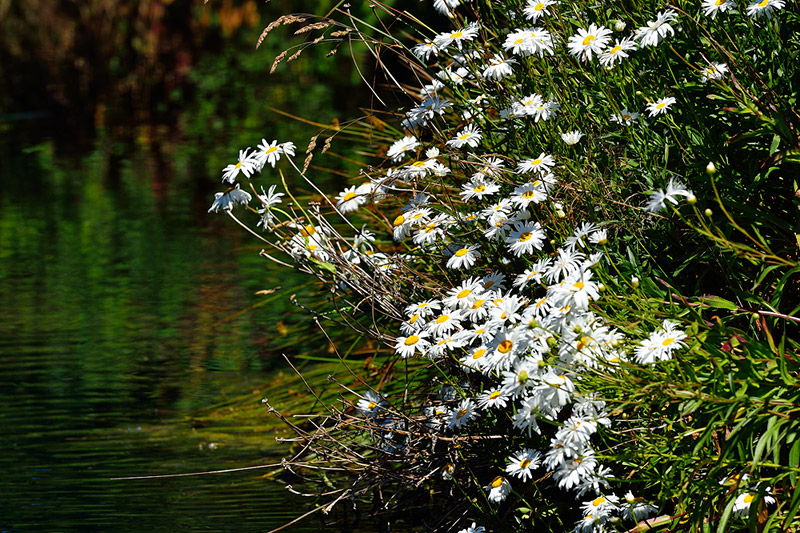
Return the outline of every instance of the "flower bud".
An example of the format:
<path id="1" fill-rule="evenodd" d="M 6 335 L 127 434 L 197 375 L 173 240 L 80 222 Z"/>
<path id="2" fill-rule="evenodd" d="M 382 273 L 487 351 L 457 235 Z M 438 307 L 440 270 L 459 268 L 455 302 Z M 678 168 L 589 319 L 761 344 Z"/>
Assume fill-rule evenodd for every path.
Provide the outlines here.
<path id="1" fill-rule="evenodd" d="M 598 285 L 598 289 L 600 292 L 604 292 L 606 290 L 606 286 L 602 283 L 599 283 Z"/>
<path id="2" fill-rule="evenodd" d="M 613 27 L 614 31 L 619 32 L 620 32 L 624 31 L 626 27 L 626 23 L 624 21 L 620 20 L 616 20 Z"/>
<path id="3" fill-rule="evenodd" d="M 638 277 L 634 276 L 631 279 L 631 285 L 635 288 L 639 287 L 640 283 L 640 281 Z"/>
<path id="4" fill-rule="evenodd" d="M 717 170 L 713 162 L 709 162 L 707 165 L 706 169 L 707 173 L 712 174 L 712 175 L 716 173 L 718 171 Z"/>
<path id="5" fill-rule="evenodd" d="M 713 211 L 709 208 L 705 209 L 704 213 L 707 217 L 711 217 L 713 215 Z"/>
<path id="6" fill-rule="evenodd" d="M 695 205 L 697 201 L 697 199 L 695 195 L 693 194 L 689 194 L 691 195 L 687 196 L 686 200 L 689 205 Z"/>

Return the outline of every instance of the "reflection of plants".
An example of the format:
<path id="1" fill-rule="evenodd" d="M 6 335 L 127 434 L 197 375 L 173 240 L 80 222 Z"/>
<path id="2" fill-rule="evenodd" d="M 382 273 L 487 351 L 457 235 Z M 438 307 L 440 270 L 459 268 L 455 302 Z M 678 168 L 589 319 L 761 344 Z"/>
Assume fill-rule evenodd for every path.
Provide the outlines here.
<path id="1" fill-rule="evenodd" d="M 404 56 L 423 90 L 397 85 L 411 97 L 399 114 L 405 136 L 386 150 L 377 146 L 392 130 L 365 135 L 363 151 L 391 155 L 381 168 L 363 167 L 355 185 L 307 204 L 289 190 L 282 206 L 258 193 L 259 176 L 238 179 L 233 194 L 269 220 L 268 247 L 329 286 L 333 312 L 308 309 L 334 340 L 341 331 L 355 331 L 385 343 L 364 371 L 342 354 L 343 374 L 364 380 L 361 390 L 341 382 L 341 402 L 326 404 L 307 426 L 282 415 L 304 447 L 291 461 L 308 471 L 325 468 L 351 475 L 350 481 L 325 492 L 327 509 L 344 498 L 372 495 L 388 516 L 413 504 L 433 510 L 431 527 L 455 531 L 476 520 L 496 530 L 566 530 L 593 532 L 663 527 L 673 531 L 788 530 L 798 525 L 800 456 L 798 332 L 800 325 L 797 189 L 800 114 L 796 110 L 799 14 L 778 1 L 733 8 L 733 2 L 661 8 L 653 2 L 589 13 L 584 2 L 527 2 L 527 6 L 455 1 L 436 4 L 453 15 L 452 28 L 436 35 L 406 14 L 383 7 L 381 23 L 368 23 L 345 11 L 312 24 L 317 41 L 359 39 L 370 49 L 389 48 Z M 287 162 L 313 188 L 309 165 L 317 143 L 314 137 L 302 164 Z M 221 211 L 248 228 L 258 220 L 235 205 Z M 419 38 L 417 46 L 391 36 L 401 26 Z M 308 381 L 312 394 L 323 384 Z"/>

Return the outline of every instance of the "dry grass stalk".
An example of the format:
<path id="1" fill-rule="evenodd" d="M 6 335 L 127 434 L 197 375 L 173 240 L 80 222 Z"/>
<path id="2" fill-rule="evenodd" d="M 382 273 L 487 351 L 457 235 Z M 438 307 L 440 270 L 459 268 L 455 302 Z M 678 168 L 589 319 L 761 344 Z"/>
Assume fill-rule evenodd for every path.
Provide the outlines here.
<path id="1" fill-rule="evenodd" d="M 295 35 L 297 35 L 311 31 L 322 29 L 326 28 L 334 24 L 334 22 L 330 20 L 324 20 L 319 22 L 313 23 L 303 27 L 294 32 Z"/>
<path id="2" fill-rule="evenodd" d="M 276 57 L 270 70 L 270 74 L 274 72 L 277 68 L 278 64 L 283 60 L 287 53 L 287 51 L 283 51 Z"/>
<path id="3" fill-rule="evenodd" d="M 290 15 L 285 15 L 280 17 L 265 27 L 258 39 L 256 47 L 258 49 L 266 37 L 272 30 L 281 25 L 285 24 L 289 24 L 297 22 L 302 22 L 308 19 L 304 16 Z"/>

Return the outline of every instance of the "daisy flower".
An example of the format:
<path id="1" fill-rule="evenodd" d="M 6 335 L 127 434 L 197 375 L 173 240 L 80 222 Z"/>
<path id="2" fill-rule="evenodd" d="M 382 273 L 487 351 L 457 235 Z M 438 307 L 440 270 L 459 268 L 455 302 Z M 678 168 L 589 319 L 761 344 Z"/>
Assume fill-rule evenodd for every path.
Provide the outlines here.
<path id="1" fill-rule="evenodd" d="M 570 146 L 578 143 L 584 135 L 583 133 L 577 130 L 575 130 L 562 134 L 561 135 L 562 140 L 568 145 Z"/>
<path id="2" fill-rule="evenodd" d="M 448 260 L 446 266 L 453 269 L 469 268 L 482 256 L 477 250 L 479 249 L 479 245 L 475 245 L 463 246 L 455 245 L 451 247 L 450 253 L 452 254 Z"/>
<path id="3" fill-rule="evenodd" d="M 668 97 L 659 99 L 654 102 L 647 104 L 646 109 L 650 117 L 656 116 L 660 114 L 665 114 L 669 110 L 670 106 L 676 102 L 676 99 L 673 97 Z"/>
<path id="4" fill-rule="evenodd" d="M 474 521 L 469 527 L 461 530 L 456 533 L 485 533 L 485 528 L 482 526 L 478 526 Z"/>
<path id="5" fill-rule="evenodd" d="M 590 515 L 599 518 L 608 518 L 610 515 L 618 510 L 619 497 L 612 495 L 602 495 L 589 502 L 585 502 L 582 506 L 582 509 L 585 515 Z"/>
<path id="6" fill-rule="evenodd" d="M 703 0 L 703 11 L 705 15 L 715 18 L 718 13 L 724 12 L 736 8 L 736 2 L 733 0 Z"/>
<path id="7" fill-rule="evenodd" d="M 666 208 L 666 200 L 675 205 L 679 205 L 676 196 L 690 197 L 693 193 L 678 181 L 671 179 L 668 183 L 666 191 L 660 190 L 656 190 L 651 196 L 645 208 L 646 211 L 654 213 L 658 212 Z"/>
<path id="8" fill-rule="evenodd" d="M 771 17 L 773 11 L 782 10 L 785 4 L 784 0 L 760 0 L 762 1 L 754 2 L 747 7 L 747 15 L 756 19 L 762 16 Z"/>
<path id="9" fill-rule="evenodd" d="M 482 177 L 478 178 L 473 177 L 470 181 L 462 186 L 462 190 L 459 194 L 465 202 L 475 198 L 479 200 L 486 196 L 492 195 L 500 190 L 500 186 L 493 182 L 486 180 Z"/>
<path id="10" fill-rule="evenodd" d="M 256 225 L 261 226 L 265 229 L 270 226 L 275 217 L 274 216 L 271 211 L 272 207 L 282 202 L 281 198 L 285 193 L 275 193 L 276 185 L 271 185 L 268 191 L 264 191 L 263 185 L 261 188 L 263 195 L 258 195 L 258 199 L 262 202 L 262 206 L 257 213 L 263 216 Z"/>
<path id="11" fill-rule="evenodd" d="M 278 144 L 277 140 L 273 140 L 271 143 L 262 138 L 261 142 L 252 156 L 256 163 L 256 169 L 260 171 L 268 163 L 274 168 L 276 163 L 280 158 L 282 151 L 281 145 Z"/>
<path id="12" fill-rule="evenodd" d="M 617 114 L 612 114 L 610 118 L 611 121 L 622 125 L 631 125 L 637 122 L 639 117 L 639 113 L 630 111 L 624 108 Z"/>
<path id="13" fill-rule="evenodd" d="M 546 29 L 538 28 L 516 30 L 512 31 L 507 37 L 503 44 L 503 48 L 515 55 L 519 55 L 525 57 L 536 54 L 543 58 L 546 53 L 553 54 L 553 41 L 552 36 Z"/>
<path id="14" fill-rule="evenodd" d="M 456 430 L 461 428 L 469 422 L 469 421 L 477 416 L 474 405 L 470 399 L 463 399 L 460 403 L 451 413 L 448 423 L 448 427 L 452 430 Z"/>
<path id="15" fill-rule="evenodd" d="M 367 391 L 363 399 L 360 399 L 357 403 L 358 410 L 365 416 L 369 418 L 375 416 L 376 413 L 384 408 L 387 404 L 378 394 L 372 391 Z"/>
<path id="16" fill-rule="evenodd" d="M 224 211 L 230 211 L 236 204 L 245 205 L 252 199 L 251 195 L 245 191 L 240 190 L 238 182 L 235 186 L 228 189 L 224 192 L 219 192 L 215 194 L 215 199 L 208 211 L 209 212 L 217 212 L 221 209 Z"/>
<path id="17" fill-rule="evenodd" d="M 710 80 L 717 80 L 723 78 L 725 74 L 728 70 L 727 64 L 723 63 L 714 63 L 702 70 L 702 75 L 701 82 L 705 83 Z"/>
<path id="18" fill-rule="evenodd" d="M 355 211 L 366 202 L 366 198 L 364 195 L 358 194 L 356 186 L 351 186 L 342 191 L 336 198 L 337 202 L 336 206 L 337 210 L 343 214 Z"/>
<path id="19" fill-rule="evenodd" d="M 426 61 L 432 56 L 437 57 L 440 50 L 438 46 L 430 40 L 426 40 L 425 42 L 415 45 L 412 51 L 419 59 Z"/>
<path id="20" fill-rule="evenodd" d="M 569 38 L 567 45 L 570 54 L 577 57 L 581 57 L 586 61 L 591 60 L 593 54 L 600 54 L 609 42 L 612 31 L 602 26 L 591 24 L 588 29 L 579 29 L 577 34 Z"/>
<path id="21" fill-rule="evenodd" d="M 674 30 L 669 23 L 674 21 L 678 16 L 673 10 L 663 11 L 658 13 L 655 21 L 648 21 L 647 26 L 639 28 L 636 32 L 634 38 L 640 41 L 642 47 L 650 46 L 654 46 L 669 35 L 674 35 Z"/>
<path id="22" fill-rule="evenodd" d="M 756 499 L 756 494 L 750 492 L 746 492 L 739 495 L 736 499 L 733 506 L 733 515 L 748 517 L 751 505 L 751 503 Z M 766 490 L 767 494 L 764 494 L 763 499 L 764 504 L 768 505 L 772 505 L 776 502 L 775 498 L 770 495 L 771 489 L 767 488 Z"/>
<path id="23" fill-rule="evenodd" d="M 394 142 L 387 151 L 386 156 L 396 162 L 400 160 L 407 151 L 413 151 L 420 145 L 415 136 L 406 136 L 399 140 Z"/>
<path id="24" fill-rule="evenodd" d="M 458 133 L 456 137 L 446 142 L 446 144 L 455 148 L 460 148 L 466 145 L 473 148 L 477 147 L 481 140 L 482 136 L 479 128 L 472 123 Z"/>
<path id="25" fill-rule="evenodd" d="M 545 234 L 539 222 L 514 223 L 514 229 L 505 240 L 509 247 L 516 257 L 526 254 L 530 254 L 535 250 L 541 250 L 545 236 Z"/>
<path id="26" fill-rule="evenodd" d="M 506 473 L 526 481 L 533 476 L 532 471 L 537 469 L 541 464 L 541 456 L 540 452 L 526 448 L 509 457 L 507 461 Z"/>
<path id="27" fill-rule="evenodd" d="M 525 18 L 534 22 L 544 15 L 547 7 L 560 4 L 558 0 L 529 0 L 523 12 Z"/>
<path id="28" fill-rule="evenodd" d="M 452 44 L 455 44 L 459 50 L 461 50 L 464 42 L 472 41 L 479 33 L 479 25 L 475 22 L 470 22 L 465 28 L 450 32 L 443 33 L 434 37 L 434 43 L 438 48 L 443 50 Z"/>
<path id="29" fill-rule="evenodd" d="M 453 10 L 461 4 L 461 0 L 434 0 L 433 4 L 435 9 L 440 13 L 447 16 L 452 18 L 454 15 Z"/>
<path id="30" fill-rule="evenodd" d="M 406 337 L 397 337 L 395 345 L 395 352 L 403 358 L 408 358 L 412 356 L 417 352 L 424 354 L 430 346 L 430 342 L 426 338 L 430 335 L 425 331 L 421 331 Z"/>
<path id="31" fill-rule="evenodd" d="M 241 171 L 246 177 L 250 177 L 256 170 L 256 165 L 255 161 L 249 153 L 250 148 L 239 151 L 238 161 L 234 164 L 230 164 L 223 169 L 223 174 L 222 181 L 227 181 L 232 184 L 234 183 L 237 176 Z"/>
<path id="32" fill-rule="evenodd" d="M 617 39 L 614 46 L 602 52 L 599 59 L 602 65 L 608 67 L 612 67 L 623 59 L 630 57 L 627 52 L 635 50 L 639 47 L 632 39 L 624 38 L 623 40 Z"/>
<path id="33" fill-rule="evenodd" d="M 509 399 L 507 394 L 502 388 L 492 388 L 482 393 L 477 400 L 479 408 L 483 410 L 496 407 L 501 408 L 505 407 Z"/>
<path id="34" fill-rule="evenodd" d="M 512 488 L 507 479 L 502 476 L 497 476 L 492 480 L 490 484 L 485 487 L 485 490 L 489 492 L 488 497 L 489 501 L 495 503 L 499 503 L 505 500 L 507 496 L 511 493 Z"/>
<path id="35" fill-rule="evenodd" d="M 489 60 L 489 64 L 483 69 L 482 76 L 486 79 L 498 81 L 513 74 L 512 65 L 516 63 L 516 61 L 512 59 L 507 59 L 501 54 L 496 54 Z"/>
<path id="36" fill-rule="evenodd" d="M 542 152 L 536 159 L 526 159 L 517 164 L 517 170 L 522 173 L 526 173 L 535 171 L 541 174 L 548 173 L 555 163 L 555 161 L 553 157 Z"/>
<path id="37" fill-rule="evenodd" d="M 508 198 L 521 209 L 527 209 L 531 203 L 539 203 L 547 198 L 547 194 L 543 189 L 541 185 L 541 181 L 537 180 L 537 182 L 529 182 L 514 189 L 513 194 Z"/>

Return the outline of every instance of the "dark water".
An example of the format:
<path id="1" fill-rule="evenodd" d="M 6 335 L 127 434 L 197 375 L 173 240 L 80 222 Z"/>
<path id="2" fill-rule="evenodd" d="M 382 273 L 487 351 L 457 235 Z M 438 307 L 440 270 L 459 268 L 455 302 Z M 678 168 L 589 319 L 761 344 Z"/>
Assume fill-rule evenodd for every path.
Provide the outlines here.
<path id="1" fill-rule="evenodd" d="M 264 476 L 270 469 L 201 476 L 143 480 L 111 480 L 115 477 L 183 473 L 277 463 L 286 450 L 275 444 L 273 424 L 259 404 L 265 385 L 273 381 L 279 319 L 291 322 L 293 312 L 280 291 L 269 306 L 236 315 L 259 300 L 254 291 L 275 287 L 275 274 L 267 270 L 246 237 L 226 220 L 206 214 L 207 192 L 192 185 L 190 167 L 172 168 L 167 185 L 152 179 L 158 164 L 144 150 L 131 152 L 101 145 L 87 156 L 72 160 L 54 156 L 47 144 L 31 150 L 5 152 L 0 165 L 0 531 L 268 531 L 307 511 L 303 503 L 287 493 L 283 483 Z M 289 530 L 320 529 L 313 521 Z"/>

